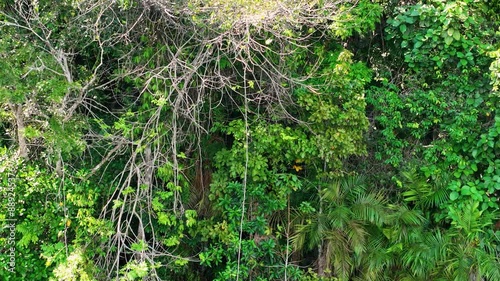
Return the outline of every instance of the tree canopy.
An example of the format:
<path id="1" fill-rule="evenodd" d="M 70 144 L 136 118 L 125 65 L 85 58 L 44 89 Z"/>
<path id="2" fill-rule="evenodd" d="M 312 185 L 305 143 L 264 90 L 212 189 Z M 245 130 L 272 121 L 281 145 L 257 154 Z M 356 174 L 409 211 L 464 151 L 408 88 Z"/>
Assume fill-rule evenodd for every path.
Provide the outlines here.
<path id="1" fill-rule="evenodd" d="M 0 276 L 2 280 L 293 280 L 317 281 L 380 280 L 500 280 L 500 84 L 499 5 L 495 1 L 287 0 L 195 0 L 173 1 L 151 0 L 1 0 L 0 5 L 0 218 Z"/>

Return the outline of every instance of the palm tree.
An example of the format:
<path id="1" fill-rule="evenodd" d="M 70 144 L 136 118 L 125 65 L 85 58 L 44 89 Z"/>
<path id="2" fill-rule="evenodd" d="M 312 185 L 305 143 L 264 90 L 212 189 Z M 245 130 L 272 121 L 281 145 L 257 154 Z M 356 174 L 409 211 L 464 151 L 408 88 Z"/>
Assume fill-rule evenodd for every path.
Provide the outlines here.
<path id="1" fill-rule="evenodd" d="M 392 230 L 392 244 L 400 245 L 399 251 L 395 250 L 395 267 L 403 268 L 402 273 L 404 277 L 399 276 L 398 280 L 500 280 L 500 266 L 499 250 L 500 236 L 495 234 L 493 224 L 496 213 L 490 210 L 480 211 L 479 202 L 473 200 L 467 201 L 462 199 L 460 203 L 451 202 L 448 195 L 449 191 L 448 187 L 449 179 L 446 175 L 434 175 L 431 181 L 420 175 L 414 169 L 401 174 L 404 200 L 414 206 L 415 210 L 424 213 L 428 218 L 437 219 L 433 226 L 422 219 L 420 224 L 416 219 L 413 224 L 411 218 L 405 223 L 392 217 L 388 220 Z M 406 231 L 400 227 L 413 226 L 411 231 Z M 412 234 L 403 238 L 403 233 Z M 404 206 L 398 206 L 399 210 Z"/>
<path id="2" fill-rule="evenodd" d="M 377 250 L 372 248 L 367 248 L 370 237 L 369 233 L 382 225 L 387 214 L 386 201 L 382 193 L 368 190 L 361 176 L 350 176 L 329 183 L 326 187 L 320 190 L 320 211 L 313 214 L 305 214 L 299 220 L 293 240 L 294 246 L 300 250 L 314 250 L 317 246 L 318 252 L 316 263 L 319 276 L 333 275 L 342 280 L 349 280 L 355 270 L 360 270 L 362 258 L 368 251 Z"/>
<path id="3" fill-rule="evenodd" d="M 487 229 L 491 224 L 493 214 L 480 211 L 478 207 L 480 203 L 471 201 L 464 204 L 461 209 L 454 209 L 450 208 L 451 226 L 447 228 L 440 227 L 428 228 L 422 228 L 415 232 L 413 236 L 403 242 L 402 251 L 399 259 L 401 267 L 407 268 L 405 273 L 407 278 L 402 278 L 398 280 L 450 280 L 459 281 L 500 280 L 500 260 L 497 250 L 499 239 L 494 237 L 493 231 Z"/>
<path id="4" fill-rule="evenodd" d="M 452 226 L 448 231 L 448 235 L 451 242 L 448 248 L 448 254 L 443 264 L 446 272 L 450 280 L 500 280 L 500 258 L 498 249 L 500 238 L 492 230 L 493 221 L 497 214 L 493 212 L 487 212 L 479 210 L 479 202 L 470 200 L 472 201 L 467 202 L 460 208 L 454 208 L 454 206 L 450 206 L 449 214 L 452 220 Z"/>

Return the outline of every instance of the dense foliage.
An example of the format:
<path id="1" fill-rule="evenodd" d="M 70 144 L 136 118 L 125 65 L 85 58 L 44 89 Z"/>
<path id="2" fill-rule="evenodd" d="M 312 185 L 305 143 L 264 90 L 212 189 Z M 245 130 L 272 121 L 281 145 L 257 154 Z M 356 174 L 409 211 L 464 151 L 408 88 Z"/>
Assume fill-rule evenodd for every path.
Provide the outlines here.
<path id="1" fill-rule="evenodd" d="M 0 222 L 0 276 L 1 280 L 338 280 L 500 280 L 500 28 L 500 5 L 494 1 L 286 0 L 196 0 L 174 1 L 148 0 L 0 0 Z"/>

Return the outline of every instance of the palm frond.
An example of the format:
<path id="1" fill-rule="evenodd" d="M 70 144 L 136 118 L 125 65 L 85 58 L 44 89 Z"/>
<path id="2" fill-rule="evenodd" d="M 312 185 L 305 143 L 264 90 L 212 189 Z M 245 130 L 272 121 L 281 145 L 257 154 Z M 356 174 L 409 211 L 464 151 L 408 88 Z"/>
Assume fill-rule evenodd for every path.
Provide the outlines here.
<path id="1" fill-rule="evenodd" d="M 348 223 L 348 227 L 346 229 L 346 234 L 349 240 L 349 244 L 350 244 L 353 250 L 356 255 L 360 255 L 366 251 L 367 232 L 364 226 L 361 222 L 355 221 L 353 220 Z"/>
<path id="2" fill-rule="evenodd" d="M 321 200 L 325 202 L 342 202 L 344 197 L 346 193 L 346 189 L 342 188 L 340 180 L 334 180 L 333 182 L 322 189 Z"/>
<path id="3" fill-rule="evenodd" d="M 359 194 L 351 206 L 354 217 L 357 219 L 369 222 L 377 225 L 381 225 L 386 217 L 387 216 L 385 204 L 385 200 L 380 194 L 368 193 L 363 194 Z"/>
<path id="4" fill-rule="evenodd" d="M 419 175 L 415 169 L 407 171 L 401 172 L 401 175 L 403 179 L 403 187 L 405 191 L 402 194 L 405 201 L 414 203 L 418 206 L 422 207 L 425 209 L 438 208 L 449 200 L 447 184 L 448 184 L 448 178 L 446 175 L 436 176 L 430 180 L 421 175 Z"/>
<path id="5" fill-rule="evenodd" d="M 449 214 L 452 219 L 452 224 L 456 230 L 460 231 L 469 238 L 473 238 L 484 232 L 484 229 L 493 224 L 494 213 L 487 213 L 483 214 L 483 211 L 479 211 L 479 202 L 475 201 L 471 201 L 465 204 L 462 209 L 458 209 L 450 207 Z"/>
<path id="6" fill-rule="evenodd" d="M 500 257 L 493 254 L 487 253 L 481 249 L 477 249 L 476 254 L 478 261 L 480 275 L 488 280 L 500 280 Z"/>
<path id="7" fill-rule="evenodd" d="M 390 208 L 392 212 L 389 216 L 391 223 L 397 225 L 405 225 L 416 226 L 424 224 L 425 220 L 423 216 L 421 211 L 417 209 L 410 209 L 404 205 L 400 205 L 396 206 L 392 205 Z"/>
<path id="8" fill-rule="evenodd" d="M 320 244 L 323 238 L 320 227 L 317 220 L 312 220 L 304 224 L 297 225 L 295 233 L 291 238 L 293 246 L 297 249 L 305 249 L 310 250 Z"/>
<path id="9" fill-rule="evenodd" d="M 396 205 L 390 205 L 389 208 L 390 212 L 386 219 L 387 226 L 386 229 L 392 241 L 397 242 L 410 242 L 411 237 L 415 237 L 419 230 L 423 229 L 423 226 L 427 224 L 426 219 L 422 215 L 420 210 L 410 209 L 404 205 L 394 206 Z"/>
<path id="10" fill-rule="evenodd" d="M 402 256 L 402 266 L 407 267 L 411 270 L 413 276 L 416 276 L 420 278 L 427 278 L 438 265 L 443 257 L 446 257 L 446 255 L 449 243 L 446 237 L 442 235 L 440 231 L 436 231 L 432 233 L 427 232 L 419 233 L 415 233 L 412 238 L 414 242 L 408 245 Z"/>
<path id="11" fill-rule="evenodd" d="M 327 219 L 326 223 L 330 224 L 333 228 L 340 229 L 344 228 L 347 223 L 351 220 L 353 219 L 352 216 L 352 210 L 347 206 L 339 206 L 332 208 L 332 206 L 329 206 L 326 211 L 327 211 L 326 215 Z"/>
<path id="12" fill-rule="evenodd" d="M 351 250 L 349 244 L 348 239 L 343 232 L 339 231 L 332 231 L 327 233 L 327 250 L 326 254 L 331 262 L 333 266 L 333 272 L 335 276 L 339 277 L 340 280 L 348 280 L 353 270 L 354 261 L 351 254 Z"/>

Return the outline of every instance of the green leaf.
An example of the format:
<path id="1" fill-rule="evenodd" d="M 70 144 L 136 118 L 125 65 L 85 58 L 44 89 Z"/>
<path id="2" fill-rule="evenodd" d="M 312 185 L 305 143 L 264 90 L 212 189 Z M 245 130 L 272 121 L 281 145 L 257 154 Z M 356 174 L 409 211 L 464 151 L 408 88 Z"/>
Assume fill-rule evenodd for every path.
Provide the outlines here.
<path id="1" fill-rule="evenodd" d="M 405 23 L 406 22 L 410 24 L 413 24 L 415 22 L 415 18 L 411 17 L 406 17 L 405 19 Z"/>
<path id="2" fill-rule="evenodd" d="M 399 26 L 401 33 L 405 33 L 407 30 L 407 26 L 404 24 L 403 24 Z"/>
<path id="3" fill-rule="evenodd" d="M 471 193 L 471 191 L 470 186 L 466 185 L 464 185 L 461 190 L 461 194 L 464 195 L 470 195 Z"/>
<path id="4" fill-rule="evenodd" d="M 117 200 L 113 200 L 113 209 L 116 209 L 122 206 L 124 202 L 121 200 L 115 199 Z"/>
<path id="5" fill-rule="evenodd" d="M 471 164 L 471 169 L 475 172 L 479 171 L 478 170 L 478 168 L 476 164 L 474 163 Z"/>
<path id="6" fill-rule="evenodd" d="M 148 246 L 147 245 L 144 240 L 140 240 L 140 241 L 136 243 L 132 243 L 131 245 L 131 249 L 135 251 L 139 251 L 138 252 L 146 250 Z"/>
<path id="7" fill-rule="evenodd" d="M 455 201 L 457 198 L 458 200 L 459 194 L 455 191 L 454 191 L 450 193 L 450 200 Z"/>
<path id="8" fill-rule="evenodd" d="M 478 149 L 473 149 L 471 154 L 472 154 L 473 157 L 476 158 L 478 154 Z"/>
<path id="9" fill-rule="evenodd" d="M 453 37 L 449 36 L 446 36 L 444 40 L 446 45 L 450 45 L 453 41 Z"/>

